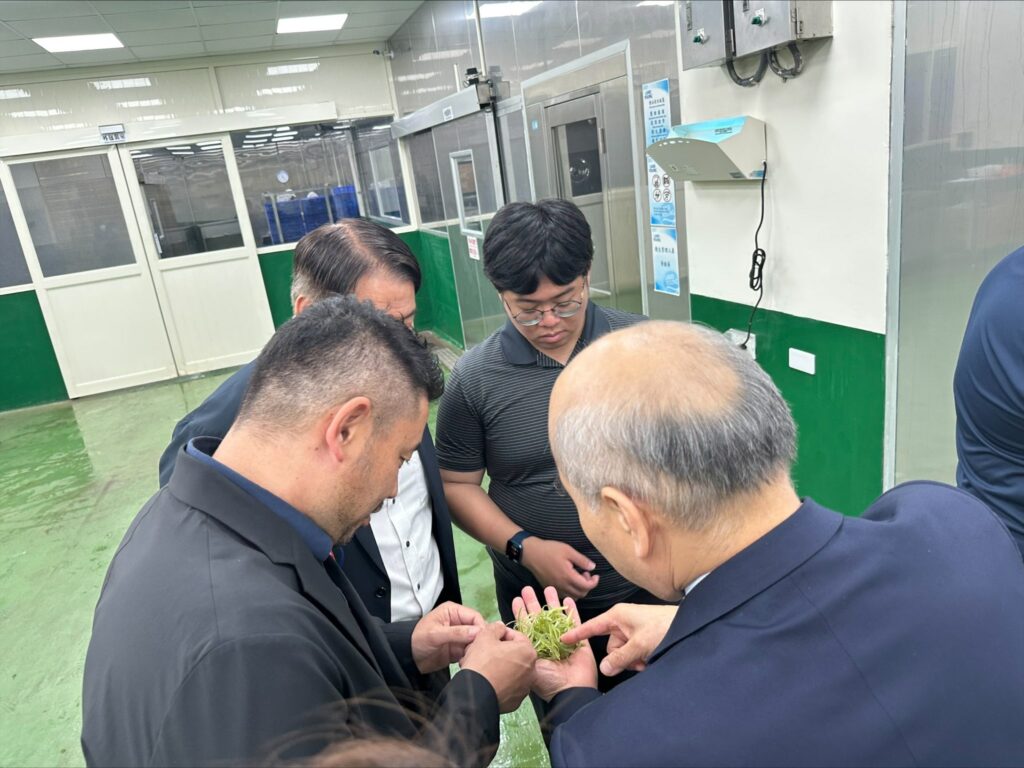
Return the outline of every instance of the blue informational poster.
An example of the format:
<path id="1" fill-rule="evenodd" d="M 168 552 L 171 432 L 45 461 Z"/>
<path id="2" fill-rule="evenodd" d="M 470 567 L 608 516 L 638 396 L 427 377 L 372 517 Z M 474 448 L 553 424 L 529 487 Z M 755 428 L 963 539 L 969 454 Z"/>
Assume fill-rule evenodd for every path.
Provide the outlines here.
<path id="1" fill-rule="evenodd" d="M 654 259 L 655 291 L 680 296 L 680 286 L 676 233 L 676 215 L 675 186 L 673 180 L 648 155 L 646 159 L 647 169 L 647 185 L 652 233 L 652 251 Z M 671 111 L 670 102 L 669 81 L 668 78 L 642 85 L 645 139 L 648 146 L 667 137 L 670 132 Z"/>
<path id="2" fill-rule="evenodd" d="M 654 268 L 654 291 L 680 297 L 680 279 L 678 265 L 677 232 L 675 228 L 667 227 L 652 227 L 652 249 Z"/>

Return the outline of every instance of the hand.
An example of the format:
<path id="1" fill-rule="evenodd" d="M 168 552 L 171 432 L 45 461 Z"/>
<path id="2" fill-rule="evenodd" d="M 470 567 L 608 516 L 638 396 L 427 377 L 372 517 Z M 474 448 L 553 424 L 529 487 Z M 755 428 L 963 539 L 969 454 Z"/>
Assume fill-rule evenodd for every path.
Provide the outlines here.
<path id="1" fill-rule="evenodd" d="M 446 668 L 450 664 L 459 661 L 465 653 L 467 647 L 487 624 L 481 614 L 473 609 L 449 601 L 442 604 L 434 609 L 417 622 L 411 637 L 413 659 L 420 672 L 426 674 Z"/>
<path id="2" fill-rule="evenodd" d="M 472 670 L 484 676 L 495 690 L 501 713 L 508 713 L 516 710 L 528 693 L 537 656 L 532 644 L 524 635 L 496 622 L 485 627 L 467 649 L 459 667 L 465 670 Z"/>
<path id="3" fill-rule="evenodd" d="M 582 645 L 568 659 L 558 662 L 540 658 L 535 665 L 532 687 L 533 691 L 545 701 L 550 701 L 558 692 L 576 687 L 584 687 L 597 688 L 597 669 L 593 653 L 588 642 L 583 641 Z M 512 606 L 514 615 L 519 616 L 523 611 L 532 615 L 539 613 L 543 610 L 532 587 L 525 587 L 522 592 L 522 597 L 515 598 Z M 581 625 L 575 601 L 571 598 L 566 598 L 563 605 L 577 628 Z M 552 586 L 544 589 L 546 603 L 551 608 L 559 605 L 557 592 Z"/>
<path id="4" fill-rule="evenodd" d="M 608 653 L 601 663 L 600 670 L 605 676 L 614 676 L 625 670 L 642 671 L 646 666 L 646 662 L 650 655 L 664 639 L 679 609 L 676 605 L 654 606 L 622 603 L 563 635 L 562 641 L 571 644 L 600 635 L 609 635 Z"/>
<path id="5" fill-rule="evenodd" d="M 569 545 L 558 541 L 529 537 L 523 541 L 522 564 L 530 570 L 541 584 L 554 587 L 558 593 L 577 599 L 581 599 L 597 586 L 599 577 L 591 572 L 596 565 L 588 558 Z"/>

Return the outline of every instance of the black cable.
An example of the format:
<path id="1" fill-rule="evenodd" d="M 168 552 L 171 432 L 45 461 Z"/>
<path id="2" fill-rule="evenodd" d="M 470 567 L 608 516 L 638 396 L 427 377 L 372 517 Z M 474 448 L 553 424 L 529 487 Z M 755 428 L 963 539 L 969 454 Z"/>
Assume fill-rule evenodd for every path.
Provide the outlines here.
<path id="1" fill-rule="evenodd" d="M 804 63 L 802 55 L 796 43 L 792 42 L 788 44 L 788 49 L 793 58 L 794 65 L 789 68 L 782 67 L 779 62 L 776 50 L 772 50 L 769 54 L 769 65 L 773 73 L 783 79 L 783 81 L 799 76 L 802 72 Z"/>
<path id="2" fill-rule="evenodd" d="M 767 176 L 767 162 L 764 160 L 760 188 L 760 220 L 755 232 L 754 241 L 755 248 L 752 255 L 752 264 L 748 276 L 748 283 L 751 290 L 758 291 L 758 298 L 752 309 L 748 322 L 747 334 L 744 340 L 739 346 L 745 350 L 752 333 L 752 327 L 756 313 L 763 298 L 764 291 L 763 282 L 763 270 L 766 259 L 766 253 L 759 245 L 759 235 L 763 225 L 765 214 L 765 184 Z"/>
<path id="3" fill-rule="evenodd" d="M 742 87 L 752 87 L 758 84 L 764 78 L 769 66 L 769 55 L 766 53 L 761 55 L 758 67 L 753 74 L 745 78 L 741 78 L 736 71 L 734 64 L 734 60 L 731 59 L 726 62 L 726 68 L 730 76 L 735 83 Z"/>

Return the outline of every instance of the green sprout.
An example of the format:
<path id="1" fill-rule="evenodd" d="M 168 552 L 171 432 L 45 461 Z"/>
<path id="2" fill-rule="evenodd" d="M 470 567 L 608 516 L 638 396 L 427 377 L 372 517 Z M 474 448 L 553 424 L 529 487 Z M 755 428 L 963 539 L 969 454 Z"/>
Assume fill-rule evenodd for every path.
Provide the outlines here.
<path id="1" fill-rule="evenodd" d="M 568 658 L 581 644 L 567 645 L 561 641 L 560 637 L 574 627 L 573 621 L 562 606 L 552 607 L 532 615 L 524 611 L 517 616 L 514 627 L 519 632 L 528 637 L 536 650 L 539 658 L 557 661 L 562 661 Z"/>

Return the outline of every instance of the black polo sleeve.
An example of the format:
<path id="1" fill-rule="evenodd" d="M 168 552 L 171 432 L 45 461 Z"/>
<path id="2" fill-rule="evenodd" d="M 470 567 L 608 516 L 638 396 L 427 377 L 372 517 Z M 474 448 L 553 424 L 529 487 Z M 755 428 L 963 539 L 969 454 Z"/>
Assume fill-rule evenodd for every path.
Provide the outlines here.
<path id="1" fill-rule="evenodd" d="M 466 391 L 464 364 L 468 358 L 464 358 L 456 366 L 448 380 L 439 406 L 436 429 L 436 450 L 440 469 L 462 472 L 473 472 L 486 468 L 485 434 L 484 426 Z"/>

